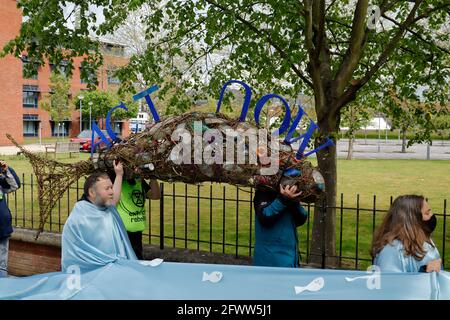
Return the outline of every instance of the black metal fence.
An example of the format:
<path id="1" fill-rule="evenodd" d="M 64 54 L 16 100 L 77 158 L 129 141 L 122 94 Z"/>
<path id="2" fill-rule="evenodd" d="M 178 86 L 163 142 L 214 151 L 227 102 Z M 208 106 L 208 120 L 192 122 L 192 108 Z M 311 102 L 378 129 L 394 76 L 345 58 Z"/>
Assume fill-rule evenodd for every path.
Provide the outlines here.
<path id="1" fill-rule="evenodd" d="M 161 249 L 168 247 L 186 248 L 212 252 L 227 253 L 237 256 L 251 256 L 254 242 L 254 234 L 253 189 L 220 184 L 193 185 L 161 183 L 161 200 L 147 200 L 147 229 L 144 233 L 144 243 L 159 245 Z M 350 269 L 364 269 L 371 265 L 372 261 L 369 253 L 373 234 L 393 200 L 393 196 L 379 200 L 375 195 L 370 197 L 357 195 L 349 200 L 341 193 L 335 209 L 336 215 L 336 255 L 330 257 L 335 258 L 341 268 Z M 22 175 L 22 188 L 6 197 L 12 214 L 14 226 L 35 229 L 39 226 L 39 211 L 36 178 L 32 175 Z M 60 232 L 76 201 L 81 197 L 83 181 L 77 181 L 58 202 L 44 227 L 46 231 Z M 434 240 L 440 252 L 445 268 L 450 265 L 447 261 L 450 240 L 447 231 L 447 200 L 431 203 L 438 220 L 438 225 L 434 233 Z M 306 224 L 299 228 L 299 246 L 302 263 L 309 264 L 313 258 L 318 258 L 311 252 L 314 205 L 304 205 L 309 214 Z M 318 259 L 324 262 L 325 255 L 323 251 Z M 349 206 L 353 202 L 357 206 Z"/>

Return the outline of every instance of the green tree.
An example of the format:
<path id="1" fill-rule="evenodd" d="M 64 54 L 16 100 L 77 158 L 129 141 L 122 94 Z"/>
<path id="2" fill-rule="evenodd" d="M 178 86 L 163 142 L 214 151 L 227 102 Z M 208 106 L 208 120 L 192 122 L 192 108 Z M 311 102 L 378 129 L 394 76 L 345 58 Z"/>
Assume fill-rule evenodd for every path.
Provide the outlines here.
<path id="1" fill-rule="evenodd" d="M 396 97 L 394 93 L 391 93 L 389 97 L 385 100 L 385 104 L 382 108 L 383 111 L 391 121 L 392 125 L 390 130 L 399 129 L 402 141 L 401 153 L 405 153 L 408 146 L 407 137 L 407 133 L 418 125 L 418 117 L 422 116 L 423 112 L 417 108 L 417 101 L 405 100 L 401 100 Z M 413 111 L 413 103 L 416 108 Z"/>
<path id="2" fill-rule="evenodd" d="M 130 97 L 118 93 L 113 91 L 106 91 L 95 90 L 91 91 L 80 91 L 76 97 L 74 104 L 79 111 L 80 105 L 82 105 L 82 113 L 83 119 L 87 119 L 91 116 L 93 121 L 97 122 L 101 119 L 105 119 L 108 112 L 111 108 L 123 101 L 128 109 L 128 111 L 121 109 L 116 109 L 112 115 L 112 119 L 124 119 L 136 117 L 138 112 L 138 103 L 131 101 Z M 79 97 L 80 95 L 83 96 L 81 103 Z"/>
<path id="3" fill-rule="evenodd" d="M 382 110 L 392 122 L 392 126 L 391 130 L 398 128 L 400 131 L 402 139 L 402 148 L 401 152 L 405 153 L 407 148 L 413 144 L 426 142 L 431 144 L 431 134 L 439 132 L 439 126 L 446 125 L 445 121 L 440 123 L 439 119 L 445 119 L 445 114 L 449 114 L 446 106 L 442 106 L 438 103 L 433 104 L 422 102 L 414 94 L 412 98 L 400 98 L 398 93 L 391 89 L 387 95 Z M 413 138 L 407 141 L 407 132 L 414 132 Z"/>
<path id="4" fill-rule="evenodd" d="M 442 141 L 442 144 L 444 139 L 450 139 L 450 109 L 447 108 L 446 112 L 443 113 L 443 114 L 436 117 L 432 120 L 434 128 L 435 128 L 437 134 L 441 137 Z"/>
<path id="5" fill-rule="evenodd" d="M 43 61 L 46 56 L 69 59 L 74 55 L 89 55 L 94 66 L 102 62 L 98 45 L 87 36 L 92 33 L 98 36 L 114 33 L 125 20 L 129 12 L 138 11 L 145 4 L 151 4 L 151 10 L 141 15 L 149 42 L 144 52 L 132 56 L 128 65 L 118 71 L 124 89 L 134 90 L 133 86 L 140 78 L 145 83 L 156 83 L 162 86 L 157 96 L 162 96 L 174 87 L 181 95 L 189 91 L 202 95 L 218 95 L 220 87 L 229 79 L 239 79 L 248 83 L 254 90 L 254 97 L 269 92 L 295 97 L 301 92 L 314 98 L 314 105 L 320 130 L 315 137 L 315 146 L 322 144 L 327 136 L 336 137 L 343 107 L 355 100 L 363 86 L 367 95 L 386 91 L 386 83 L 394 82 L 405 91 L 413 91 L 425 84 L 434 89 L 427 99 L 443 103 L 448 97 L 449 60 L 448 33 L 444 27 L 448 19 L 450 3 L 446 0 L 373 0 L 370 4 L 378 7 L 369 7 L 369 0 L 282 0 L 267 0 L 256 3 L 248 0 L 162 1 L 134 0 L 130 1 L 73 0 L 73 10 L 79 10 L 80 21 L 75 29 L 66 26 L 71 14 L 61 9 L 67 2 L 62 0 L 22 0 L 17 3 L 29 18 L 22 26 L 20 34 L 5 46 L 4 51 L 19 56 L 25 49 L 30 57 Z M 310 261 L 319 262 L 323 252 L 329 258 L 326 263 L 336 264 L 335 234 L 336 176 L 336 147 L 328 147 L 317 154 L 318 163 L 325 180 L 327 209 L 323 212 L 318 205 L 314 213 L 313 237 Z M 102 5 L 105 22 L 96 25 L 96 15 L 89 11 L 90 5 Z M 174 103 L 185 109 L 185 99 L 174 99 Z M 177 82 L 168 85 L 163 82 L 167 77 Z"/>
<path id="6" fill-rule="evenodd" d="M 58 134 L 59 139 L 59 132 L 56 128 L 59 128 L 59 123 L 65 120 L 70 119 L 73 108 L 72 109 L 69 96 L 70 94 L 70 83 L 68 79 L 62 74 L 53 72 L 50 76 L 50 86 L 49 84 L 50 93 L 45 95 L 43 100 L 41 103 L 41 109 L 48 111 L 51 117 L 54 122 L 55 130 Z"/>
<path id="7" fill-rule="evenodd" d="M 354 103 L 350 103 L 350 104 L 343 108 L 341 118 L 341 125 L 348 128 L 345 132 L 344 136 L 349 139 L 348 145 L 347 160 L 352 160 L 353 156 L 353 148 L 355 137 L 355 133 L 363 127 L 369 125 L 370 121 L 374 114 L 372 109 L 366 105 L 363 105 Z"/>

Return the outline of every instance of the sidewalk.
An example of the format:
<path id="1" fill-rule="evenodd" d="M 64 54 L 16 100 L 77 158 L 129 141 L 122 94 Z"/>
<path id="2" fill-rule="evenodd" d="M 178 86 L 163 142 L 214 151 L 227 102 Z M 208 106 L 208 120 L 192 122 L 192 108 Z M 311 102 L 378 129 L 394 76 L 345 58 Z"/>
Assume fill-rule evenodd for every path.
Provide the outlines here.
<path id="1" fill-rule="evenodd" d="M 13 146 L 0 146 L 0 155 L 16 155 L 20 151 L 17 147 Z M 43 145 L 37 144 L 30 144 L 22 146 L 27 150 L 33 152 L 45 152 L 45 146 L 51 145 L 53 144 L 41 144 Z"/>
<path id="2" fill-rule="evenodd" d="M 398 140 L 383 140 L 367 139 L 367 144 L 364 139 L 359 139 L 355 141 L 353 148 L 353 159 L 414 159 L 427 160 L 427 144 L 416 144 L 406 149 L 405 153 L 401 152 L 402 147 Z M 433 141 L 433 143 L 429 148 L 431 160 L 450 160 L 450 141 Z M 338 158 L 346 158 L 348 150 L 348 139 L 341 139 L 338 143 Z"/>

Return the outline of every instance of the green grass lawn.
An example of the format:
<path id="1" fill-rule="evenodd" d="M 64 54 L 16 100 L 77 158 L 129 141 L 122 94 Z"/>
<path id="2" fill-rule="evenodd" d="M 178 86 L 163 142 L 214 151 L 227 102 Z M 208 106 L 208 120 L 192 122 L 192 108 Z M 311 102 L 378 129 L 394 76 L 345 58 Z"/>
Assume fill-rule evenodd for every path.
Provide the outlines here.
<path id="1" fill-rule="evenodd" d="M 433 160 L 338 160 L 338 206 L 342 205 L 340 193 L 343 193 L 342 210 L 338 209 L 336 215 L 337 250 L 342 256 L 370 260 L 369 252 L 374 226 L 379 224 L 384 214 L 383 212 L 374 212 L 374 196 L 376 195 L 375 210 L 386 210 L 389 206 L 391 197 L 409 193 L 421 194 L 428 198 L 434 213 L 442 215 L 444 207 L 444 199 L 450 199 L 450 162 Z M 254 213 L 251 206 L 253 193 L 247 188 L 237 188 L 233 186 L 207 183 L 200 186 L 164 183 L 164 245 L 199 249 L 209 251 L 247 255 L 251 254 L 250 247 L 254 240 Z M 15 225 L 37 228 L 39 219 L 38 215 L 37 188 L 35 176 L 31 187 L 32 168 L 23 156 L 7 156 L 3 158 L 12 166 L 25 182 L 25 186 L 9 197 L 9 205 L 12 212 Z M 67 192 L 53 212 L 45 227 L 46 230 L 60 231 L 67 216 L 81 192 L 83 181 L 79 181 L 79 189 L 77 194 L 76 186 Z M 159 244 L 160 228 L 160 200 L 147 202 L 149 227 L 144 239 L 146 243 Z M 309 223 L 299 228 L 301 251 L 306 252 L 307 240 L 312 231 L 313 217 L 311 213 Z M 442 234 L 444 218 L 438 215 L 438 225 L 434 238 L 437 245 L 442 252 L 444 246 Z M 90 154 L 81 154 L 72 158 L 64 154 L 58 154 L 58 162 L 72 162 L 87 159 Z M 445 243 L 445 261 L 450 259 L 450 243 L 447 229 Z M 349 267 L 355 267 L 355 260 L 344 258 L 344 264 Z M 358 268 L 365 268 L 370 262 L 358 261 Z M 341 236 L 341 218 L 342 220 L 342 246 L 339 240 Z M 359 196 L 359 207 L 357 202 Z"/>
<path id="2" fill-rule="evenodd" d="M 36 144 L 40 143 L 45 144 L 49 144 L 57 142 L 68 142 L 70 141 L 70 137 L 66 136 L 62 136 L 58 137 L 51 137 L 39 139 L 39 137 L 25 137 L 24 140 L 23 144 L 25 145 L 28 144 Z"/>
<path id="3" fill-rule="evenodd" d="M 363 130 L 357 130 L 355 133 L 355 137 L 358 139 L 376 139 L 380 138 L 382 140 L 386 138 L 386 136 L 388 140 L 401 140 L 401 134 L 399 139 L 399 131 L 400 130 L 396 129 L 392 131 L 388 130 L 386 131 L 381 129 L 379 133 L 378 130 L 367 130 L 366 132 Z M 435 133 L 431 134 L 431 140 L 450 140 L 450 130 L 447 130 L 440 133 L 442 134 L 437 134 Z M 408 140 L 414 138 L 415 134 L 412 132 L 407 132 L 406 137 Z M 341 131 L 339 137 L 345 138 L 344 131 Z"/>

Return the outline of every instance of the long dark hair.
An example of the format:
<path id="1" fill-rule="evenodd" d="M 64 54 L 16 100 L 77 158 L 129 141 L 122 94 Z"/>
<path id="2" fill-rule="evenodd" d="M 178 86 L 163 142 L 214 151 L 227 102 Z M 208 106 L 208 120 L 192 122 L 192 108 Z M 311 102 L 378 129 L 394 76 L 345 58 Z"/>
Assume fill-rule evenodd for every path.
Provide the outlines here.
<path id="1" fill-rule="evenodd" d="M 431 243 L 430 235 L 424 229 L 424 225 L 422 215 L 422 207 L 425 200 L 423 196 L 415 195 L 404 195 L 396 198 L 392 204 L 382 223 L 375 233 L 373 240 L 371 254 L 373 258 L 382 250 L 384 246 L 397 239 L 402 242 L 406 255 L 412 256 L 418 260 L 422 260 L 426 253 L 423 247 L 425 242 Z"/>

